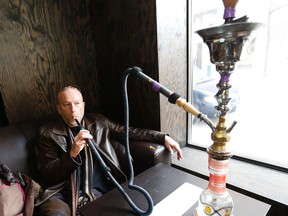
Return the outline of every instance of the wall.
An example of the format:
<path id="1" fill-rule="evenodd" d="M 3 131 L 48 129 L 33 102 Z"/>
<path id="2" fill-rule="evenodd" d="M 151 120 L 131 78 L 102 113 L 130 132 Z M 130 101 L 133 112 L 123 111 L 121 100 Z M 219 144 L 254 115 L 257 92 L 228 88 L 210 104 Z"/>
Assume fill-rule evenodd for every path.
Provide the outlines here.
<path id="1" fill-rule="evenodd" d="M 162 82 L 173 90 L 176 90 L 185 97 L 186 85 L 185 29 L 185 1 L 181 0 L 176 13 L 171 13 L 173 25 L 168 24 L 159 13 L 159 9 L 167 10 L 162 0 L 162 6 L 156 10 L 157 0 L 91 0 L 55 1 L 25 0 L 14 1 L 10 0 L 1 0 L 0 7 L 0 89 L 9 123 L 13 124 L 31 118 L 53 113 L 55 112 L 55 99 L 58 89 L 68 84 L 77 84 L 82 88 L 86 104 L 86 111 L 98 111 L 115 121 L 122 123 L 124 119 L 124 107 L 122 95 L 122 80 L 123 73 L 128 67 L 139 66 L 150 77 L 159 81 L 159 67 L 161 70 Z M 149 87 L 133 77 L 128 78 L 128 89 L 130 116 L 130 125 L 133 126 L 165 131 L 181 142 L 185 139 L 185 113 L 170 105 L 163 105 L 163 99 L 167 104 L 167 99 L 161 96 L 161 121 L 160 117 L 160 96 Z M 173 5 L 179 1 L 169 1 L 168 8 L 173 11 Z"/>
<path id="2" fill-rule="evenodd" d="M 69 84 L 77 84 L 82 88 L 86 102 L 87 111 L 100 111 L 113 120 L 120 122 L 124 120 L 121 79 L 124 69 L 136 65 L 140 67 L 156 80 L 158 79 L 157 45 L 155 1 L 134 1 L 130 0 L 116 1 L 93 0 L 89 1 L 77 0 L 70 1 L 66 0 L 60 1 L 35 1 L 21 0 L 17 2 L 6 0 L 0 2 L 0 70 L 1 74 L 0 81 L 0 89 L 8 118 L 10 124 L 55 112 L 55 96 L 59 88 Z M 154 129 L 160 129 L 159 108 L 159 96 L 142 83 L 135 81 L 129 81 L 129 96 L 131 125 Z M 90 13 L 93 17 L 93 24 L 91 20 Z M 92 37 L 92 24 L 94 33 Z"/>
<path id="3" fill-rule="evenodd" d="M 55 112 L 55 96 L 59 88 L 69 84 L 77 84 L 82 88 L 88 109 L 95 110 L 99 109 L 97 102 L 98 98 L 98 90 L 95 49 L 92 37 L 91 21 L 88 1 L 78 0 L 45 1 L 39 0 L 21 0 L 17 1 L 9 0 L 0 0 L 0 91 L 2 95 L 8 120 L 10 124 L 26 120 L 26 119 L 48 114 Z"/>
<path id="4" fill-rule="evenodd" d="M 92 12 L 94 31 L 94 36 L 96 44 L 100 86 L 100 96 L 104 114 L 119 122 L 123 120 L 123 104 L 120 80 L 124 71 L 128 68 L 134 66 L 139 66 L 149 76 L 164 85 L 180 93 L 184 98 L 186 97 L 187 69 L 186 55 L 187 49 L 186 28 L 186 0 L 176 1 L 178 0 L 124 0 L 120 1 L 106 0 L 96 0 L 92 2 Z M 186 143 L 186 113 L 173 105 L 168 104 L 167 100 L 132 76 L 129 80 L 128 93 L 129 91 L 130 124 L 134 126 L 161 130 L 167 132 L 183 145 Z"/>
<path id="5" fill-rule="evenodd" d="M 157 32 L 159 59 L 159 79 L 162 84 L 172 91 L 181 95 L 181 97 L 187 99 L 187 5 L 186 0 L 157 0 Z M 187 142 L 186 135 L 187 128 L 186 111 L 176 105 L 169 103 L 166 97 L 160 97 L 160 106 L 161 130 L 166 131 L 182 145 L 180 146 L 185 146 Z"/>
<path id="6" fill-rule="evenodd" d="M 99 72 L 100 96 L 100 102 L 102 106 L 102 112 L 113 120 L 119 122 L 123 122 L 124 118 L 124 108 L 122 96 L 122 79 L 124 71 L 128 68 L 135 66 L 139 67 L 149 76 L 158 81 L 158 61 L 157 40 L 156 17 L 156 7 L 155 0 L 123 0 L 119 1 L 111 0 L 95 0 L 91 2 L 91 12 L 93 19 L 93 29 L 96 48 L 97 67 Z M 128 81 L 128 89 L 130 116 L 130 126 L 140 127 L 159 130 L 160 128 L 160 120 L 159 95 L 141 81 L 129 76 Z"/>

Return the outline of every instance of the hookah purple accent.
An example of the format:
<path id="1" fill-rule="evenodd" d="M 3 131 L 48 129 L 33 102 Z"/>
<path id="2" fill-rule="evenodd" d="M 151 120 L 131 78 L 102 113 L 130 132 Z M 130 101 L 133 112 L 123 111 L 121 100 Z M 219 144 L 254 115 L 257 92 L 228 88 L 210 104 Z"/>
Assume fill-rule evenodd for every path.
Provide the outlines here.
<path id="1" fill-rule="evenodd" d="M 158 82 L 154 82 L 152 86 L 152 88 L 154 91 L 159 92 L 160 88 L 162 87 Z"/>
<path id="2" fill-rule="evenodd" d="M 226 9 L 225 7 L 224 14 L 223 18 L 226 19 L 231 18 L 235 18 L 235 8 L 229 7 L 227 7 Z"/>
<path id="3" fill-rule="evenodd" d="M 230 73 L 223 73 L 222 75 L 221 73 L 221 77 L 220 81 L 221 83 L 224 82 L 228 83 L 230 80 Z"/>

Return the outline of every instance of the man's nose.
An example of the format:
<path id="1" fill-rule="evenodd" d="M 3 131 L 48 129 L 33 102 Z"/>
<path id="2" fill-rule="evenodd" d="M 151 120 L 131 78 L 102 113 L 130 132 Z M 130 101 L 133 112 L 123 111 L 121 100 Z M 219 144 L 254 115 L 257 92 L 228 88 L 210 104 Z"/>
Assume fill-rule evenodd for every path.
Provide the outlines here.
<path id="1" fill-rule="evenodd" d="M 77 110 L 77 106 L 73 103 L 71 103 L 71 111 L 74 112 Z"/>

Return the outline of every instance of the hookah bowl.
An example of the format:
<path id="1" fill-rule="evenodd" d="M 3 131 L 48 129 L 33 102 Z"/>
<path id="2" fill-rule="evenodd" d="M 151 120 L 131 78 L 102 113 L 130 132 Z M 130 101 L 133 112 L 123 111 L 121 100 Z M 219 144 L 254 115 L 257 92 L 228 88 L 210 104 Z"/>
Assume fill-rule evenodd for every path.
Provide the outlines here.
<path id="1" fill-rule="evenodd" d="M 229 98 L 229 90 L 231 86 L 229 83 L 230 76 L 234 70 L 236 62 L 240 60 L 240 58 L 244 44 L 249 38 L 252 32 L 262 25 L 259 23 L 249 23 L 247 17 L 243 17 L 237 20 L 230 20 L 219 26 L 200 30 L 196 32 L 201 36 L 203 40 L 208 46 L 210 55 L 210 60 L 216 67 L 217 72 L 220 74 L 220 79 L 217 85 L 218 91 L 215 96 L 218 104 L 215 108 L 217 110 L 219 119 L 217 124 L 211 135 L 211 139 L 214 141 L 212 145 L 207 148 L 208 158 L 208 166 L 210 174 L 208 187 L 201 193 L 198 206 L 195 211 L 194 216 L 209 215 L 228 216 L 233 214 L 233 209 L 234 205 L 233 200 L 226 188 L 226 178 L 229 168 L 229 160 L 233 155 L 232 151 L 228 148 L 227 144 L 230 140 L 230 136 L 229 134 L 236 124 L 235 120 L 228 129 L 226 126 L 226 115 L 229 110 L 228 106 L 227 106 L 231 98 Z"/>

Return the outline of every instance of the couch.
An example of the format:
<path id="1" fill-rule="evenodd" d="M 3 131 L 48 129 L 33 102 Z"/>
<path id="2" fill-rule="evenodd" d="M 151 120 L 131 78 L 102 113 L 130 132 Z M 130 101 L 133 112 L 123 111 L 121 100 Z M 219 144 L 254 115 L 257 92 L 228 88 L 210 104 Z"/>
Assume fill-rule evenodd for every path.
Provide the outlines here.
<path id="1" fill-rule="evenodd" d="M 39 127 L 53 118 L 50 116 L 41 117 L 32 119 L 16 124 L 5 126 L 0 127 L 0 164 L 4 164 L 8 166 L 13 172 L 19 172 L 28 176 L 37 182 L 40 182 L 40 178 L 36 168 L 36 165 L 34 153 L 34 144 L 36 140 Z M 133 160 L 134 173 L 136 175 L 153 166 L 158 163 L 171 164 L 171 156 L 167 150 L 163 146 L 156 143 L 141 142 L 137 141 L 139 142 L 130 143 L 130 152 L 132 156 Z"/>

